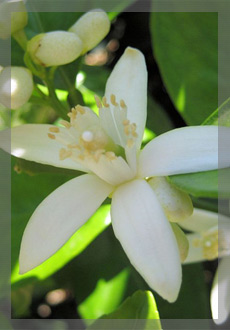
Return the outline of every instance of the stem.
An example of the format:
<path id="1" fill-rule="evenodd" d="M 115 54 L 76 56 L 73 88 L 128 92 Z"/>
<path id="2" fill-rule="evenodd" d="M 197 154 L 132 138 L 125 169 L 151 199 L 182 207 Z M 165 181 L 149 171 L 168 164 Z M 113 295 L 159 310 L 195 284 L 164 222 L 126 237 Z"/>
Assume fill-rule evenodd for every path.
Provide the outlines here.
<path id="1" fill-rule="evenodd" d="M 68 119 L 67 112 L 67 110 L 62 104 L 57 97 L 53 84 L 53 80 L 50 80 L 47 74 L 46 76 L 45 83 L 46 83 L 49 93 L 50 101 L 51 105 L 55 108 L 54 109 L 62 118 L 67 119 Z"/>
<path id="2" fill-rule="evenodd" d="M 20 30 L 16 32 L 12 35 L 13 37 L 16 41 L 21 47 L 25 52 L 27 48 L 27 42 L 28 40 L 24 30 L 23 28 L 22 30 Z"/>
<path id="3" fill-rule="evenodd" d="M 37 67 L 33 62 L 28 52 L 25 52 L 24 57 L 24 62 L 26 66 L 30 69 L 32 73 L 41 79 L 44 80 L 45 76 L 45 69 L 42 67 L 37 68 Z"/>
<path id="4" fill-rule="evenodd" d="M 72 83 L 70 80 L 63 67 L 59 67 L 59 71 L 64 83 L 65 83 L 66 87 L 66 89 L 69 93 L 69 97 L 71 98 L 73 104 L 77 105 L 79 103 L 79 99 L 76 93 L 75 83 Z M 82 58 L 79 58 L 77 61 L 76 66 L 77 70 L 76 76 L 79 71 L 82 63 Z"/>

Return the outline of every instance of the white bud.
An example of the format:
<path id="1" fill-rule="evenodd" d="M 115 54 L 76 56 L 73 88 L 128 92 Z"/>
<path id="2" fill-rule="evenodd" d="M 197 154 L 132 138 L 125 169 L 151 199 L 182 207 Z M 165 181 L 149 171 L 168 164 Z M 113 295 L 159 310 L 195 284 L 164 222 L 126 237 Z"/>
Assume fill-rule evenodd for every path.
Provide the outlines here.
<path id="1" fill-rule="evenodd" d="M 82 43 L 79 37 L 75 34 L 70 32 L 62 31 L 55 31 L 37 35 L 28 42 L 27 46 L 27 50 L 34 62 L 43 66 L 54 66 L 63 65 L 69 63 L 73 61 L 81 55 L 82 49 Z"/>
<path id="2" fill-rule="evenodd" d="M 33 82 L 32 73 L 27 69 L 23 67 L 6 67 L 1 71 L 0 76 L 0 103 L 1 103 L 8 108 L 15 109 L 19 108 L 26 103 L 29 99 L 32 93 L 33 89 Z"/>
<path id="3" fill-rule="evenodd" d="M 83 49 L 82 54 L 83 54 L 95 47 L 108 33 L 110 29 L 110 21 L 107 14 L 103 10 L 99 9 L 95 9 L 86 13 L 82 16 L 80 18 L 68 31 L 76 33 L 83 43 Z"/>
<path id="4" fill-rule="evenodd" d="M 5 1 L 0 4 L 0 38 L 2 39 L 6 39 L 10 37 L 10 35 L 15 33 L 21 30 L 26 26 L 28 21 L 28 17 L 25 6 L 24 1 L 20 0 L 7 0 L 9 1 Z"/>

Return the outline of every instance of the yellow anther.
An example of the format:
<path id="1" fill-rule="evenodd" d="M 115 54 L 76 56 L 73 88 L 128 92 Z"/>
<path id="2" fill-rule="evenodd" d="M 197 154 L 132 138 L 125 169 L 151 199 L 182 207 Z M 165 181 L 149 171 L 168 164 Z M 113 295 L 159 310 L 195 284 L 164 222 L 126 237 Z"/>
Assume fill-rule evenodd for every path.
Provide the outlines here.
<path id="1" fill-rule="evenodd" d="M 134 138 L 137 138 L 138 136 L 138 135 L 135 131 L 131 131 L 133 132 L 131 133 Z"/>
<path id="2" fill-rule="evenodd" d="M 105 155 L 107 158 L 107 159 L 112 160 L 116 159 L 116 156 L 114 152 L 108 151 L 110 152 L 106 152 Z"/>
<path id="3" fill-rule="evenodd" d="M 108 105 L 107 100 L 105 96 L 102 98 L 102 100 L 104 107 L 108 107 L 107 108 L 109 107 L 109 103 Z"/>
<path id="4" fill-rule="evenodd" d="M 121 108 L 126 108 L 127 107 L 123 99 L 122 100 L 121 98 L 120 103 Z"/>
<path id="5" fill-rule="evenodd" d="M 133 139 L 130 138 L 129 140 L 128 138 L 127 145 L 130 149 L 134 144 L 134 143 Z"/>
<path id="6" fill-rule="evenodd" d="M 105 151 L 104 149 L 99 149 L 94 153 L 93 157 L 96 162 L 98 162 L 101 156 Z"/>
<path id="7" fill-rule="evenodd" d="M 54 126 L 55 127 L 51 127 L 50 126 L 49 131 L 55 133 L 59 133 L 60 131 L 60 129 L 59 128 Z"/>
<path id="8" fill-rule="evenodd" d="M 94 95 L 95 101 L 97 105 L 98 109 L 102 108 L 102 104 L 98 96 L 96 95 Z"/>
<path id="9" fill-rule="evenodd" d="M 75 108 L 76 112 L 78 112 L 83 115 L 84 113 L 85 115 L 85 110 L 83 106 L 79 105 L 78 104 Z"/>
<path id="10" fill-rule="evenodd" d="M 111 94 L 110 98 L 111 102 L 114 106 L 118 106 L 118 103 L 116 102 L 116 98 L 114 94 Z"/>
<path id="11" fill-rule="evenodd" d="M 123 122 L 124 127 L 125 126 L 129 125 L 130 121 L 127 119 L 126 118 Z"/>
<path id="12" fill-rule="evenodd" d="M 70 157 L 72 155 L 72 151 L 71 150 L 67 150 L 63 148 L 61 150 L 60 148 L 59 155 L 60 160 L 63 160 Z"/>
<path id="13" fill-rule="evenodd" d="M 60 123 L 62 125 L 66 128 L 69 129 L 71 126 L 72 125 L 68 122 L 64 120 L 61 120 Z"/>
<path id="14" fill-rule="evenodd" d="M 126 136 L 127 134 L 127 137 L 130 133 L 130 126 L 129 125 L 125 125 L 124 128 L 124 132 Z"/>
<path id="15" fill-rule="evenodd" d="M 76 113 L 70 112 L 66 115 L 72 120 L 75 120 L 76 118 Z"/>
<path id="16" fill-rule="evenodd" d="M 48 133 L 48 137 L 51 139 L 55 139 L 55 135 L 50 133 Z"/>

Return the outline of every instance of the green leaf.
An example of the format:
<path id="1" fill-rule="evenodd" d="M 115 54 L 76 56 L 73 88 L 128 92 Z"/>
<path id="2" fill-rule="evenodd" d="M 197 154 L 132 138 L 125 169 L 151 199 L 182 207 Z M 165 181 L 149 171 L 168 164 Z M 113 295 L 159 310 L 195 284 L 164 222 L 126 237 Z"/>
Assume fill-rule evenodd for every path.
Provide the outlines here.
<path id="1" fill-rule="evenodd" d="M 127 298 L 121 306 L 117 310 L 110 314 L 104 316 L 93 324 L 87 329 L 108 329 L 103 326 L 108 326 L 108 323 L 103 322 L 103 320 L 108 319 L 112 320 L 119 319 L 128 319 L 133 320 L 133 325 L 132 329 L 136 329 L 135 324 L 137 319 L 142 320 L 140 328 L 140 322 L 138 328 L 139 330 L 152 329 L 161 329 L 161 324 L 159 319 L 159 315 L 154 297 L 150 291 L 142 291 L 138 290 L 140 291 L 135 292 L 131 297 Z"/>
<path id="2" fill-rule="evenodd" d="M 102 315 L 111 313 L 113 311 L 119 306 L 122 301 L 126 287 L 129 275 L 129 270 L 126 268 L 119 273 L 114 277 L 107 281 L 102 278 L 97 282 L 95 290 L 78 306 L 78 311 L 82 318 L 86 319 L 86 324 L 90 325 L 93 321 L 92 320 L 100 318 Z"/>
<path id="3" fill-rule="evenodd" d="M 218 13 L 160 12 L 151 13 L 151 30 L 154 53 L 161 72 L 162 77 L 167 90 L 177 109 L 186 122 L 190 125 L 194 125 L 199 124 L 207 118 L 218 105 Z"/>
<path id="4" fill-rule="evenodd" d="M 217 125 L 230 127 L 230 98 L 228 98 L 224 103 L 220 105 L 220 107 L 211 114 L 203 123 L 203 125 Z"/>
<path id="5" fill-rule="evenodd" d="M 172 183 L 182 190 L 196 197 L 201 197 L 218 198 L 218 172 L 214 170 L 214 171 L 201 172 L 197 173 L 185 174 L 170 176 L 169 179 L 171 183 Z"/>

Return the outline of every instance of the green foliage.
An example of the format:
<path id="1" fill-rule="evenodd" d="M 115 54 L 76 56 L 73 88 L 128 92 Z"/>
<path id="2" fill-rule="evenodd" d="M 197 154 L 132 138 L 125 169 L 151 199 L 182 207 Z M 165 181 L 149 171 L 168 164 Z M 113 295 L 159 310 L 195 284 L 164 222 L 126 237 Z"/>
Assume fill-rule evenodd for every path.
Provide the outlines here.
<path id="1" fill-rule="evenodd" d="M 203 123 L 203 125 L 214 125 L 225 126 L 230 127 L 230 98 L 228 98 L 224 103 L 220 105 L 220 107 L 209 116 Z"/>
<path id="2" fill-rule="evenodd" d="M 213 13 L 163 12 L 151 13 L 151 30 L 154 53 L 162 75 L 162 77 L 168 92 L 180 114 L 189 125 L 194 125 L 199 124 L 212 113 L 213 109 L 217 108 L 218 102 L 218 13 Z"/>
<path id="3" fill-rule="evenodd" d="M 100 329 L 107 329 L 109 324 L 102 321 L 108 319 L 112 320 L 119 319 L 128 319 L 133 320 L 132 328 L 135 329 L 135 320 L 146 320 L 141 323 L 141 328 L 139 324 L 138 329 L 142 330 L 153 329 L 161 329 L 161 324 L 159 319 L 159 315 L 154 297 L 150 291 L 136 291 L 131 297 L 127 298 L 119 308 L 111 314 L 103 316 L 101 319 L 97 321 L 91 326 L 87 329 L 98 329 L 100 326 Z"/>
<path id="4" fill-rule="evenodd" d="M 89 324 L 93 322 L 91 320 L 100 318 L 103 314 L 108 314 L 115 310 L 116 308 L 122 301 L 127 284 L 129 276 L 129 269 L 126 268 L 117 275 L 111 279 L 107 281 L 103 278 L 99 279 L 94 290 L 78 307 L 78 313 L 86 320 L 87 325 L 89 319 Z"/>

